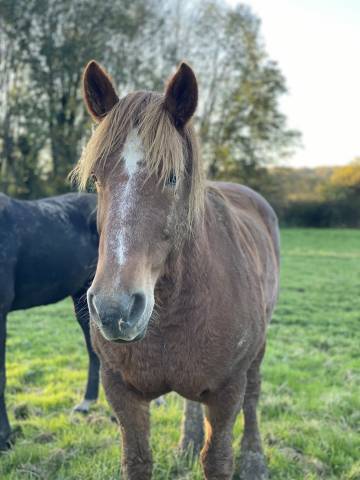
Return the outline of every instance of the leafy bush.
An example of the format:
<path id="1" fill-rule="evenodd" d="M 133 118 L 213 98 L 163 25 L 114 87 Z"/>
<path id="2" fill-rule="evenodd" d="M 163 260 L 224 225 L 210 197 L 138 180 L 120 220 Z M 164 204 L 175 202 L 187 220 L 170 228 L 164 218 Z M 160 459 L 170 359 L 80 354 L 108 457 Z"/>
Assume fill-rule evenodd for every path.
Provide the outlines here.
<path id="1" fill-rule="evenodd" d="M 296 226 L 307 227 L 341 227 L 360 228 L 360 198 L 353 197 L 344 199 L 324 201 L 303 201 L 291 202 L 282 209 L 279 214 L 281 224 L 292 227 Z"/>

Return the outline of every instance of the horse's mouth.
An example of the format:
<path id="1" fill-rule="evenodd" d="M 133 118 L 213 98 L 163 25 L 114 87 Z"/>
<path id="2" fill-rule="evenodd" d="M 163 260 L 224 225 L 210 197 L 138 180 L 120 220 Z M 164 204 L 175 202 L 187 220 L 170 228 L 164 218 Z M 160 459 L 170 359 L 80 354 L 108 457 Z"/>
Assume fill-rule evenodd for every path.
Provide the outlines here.
<path id="1" fill-rule="evenodd" d="M 145 337 L 147 330 L 147 321 L 141 328 L 141 329 L 134 334 L 131 332 L 123 332 L 118 329 L 111 329 L 111 331 L 106 331 L 103 326 L 99 326 L 98 328 L 102 336 L 108 341 L 116 343 L 133 343 L 141 341 Z"/>
<path id="2" fill-rule="evenodd" d="M 144 338 L 146 334 L 147 328 L 146 328 L 142 331 L 144 332 L 139 333 L 135 338 L 131 339 L 127 339 L 119 338 L 111 340 L 112 342 L 119 343 L 135 343 L 140 341 Z"/>

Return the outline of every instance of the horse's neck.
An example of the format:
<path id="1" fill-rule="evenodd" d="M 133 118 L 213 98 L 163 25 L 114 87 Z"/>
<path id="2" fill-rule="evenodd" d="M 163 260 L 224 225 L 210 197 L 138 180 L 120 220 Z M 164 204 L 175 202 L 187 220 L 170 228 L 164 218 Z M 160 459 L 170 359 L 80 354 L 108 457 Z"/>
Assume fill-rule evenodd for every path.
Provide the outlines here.
<path id="1" fill-rule="evenodd" d="M 212 268 L 211 258 L 208 241 L 206 233 L 202 228 L 190 235 L 182 242 L 181 247 L 172 253 L 169 258 L 165 273 L 158 284 L 157 293 L 157 302 L 166 309 L 172 310 L 196 308 L 205 302 L 208 294 L 206 287 L 206 283 L 211 272 Z"/>

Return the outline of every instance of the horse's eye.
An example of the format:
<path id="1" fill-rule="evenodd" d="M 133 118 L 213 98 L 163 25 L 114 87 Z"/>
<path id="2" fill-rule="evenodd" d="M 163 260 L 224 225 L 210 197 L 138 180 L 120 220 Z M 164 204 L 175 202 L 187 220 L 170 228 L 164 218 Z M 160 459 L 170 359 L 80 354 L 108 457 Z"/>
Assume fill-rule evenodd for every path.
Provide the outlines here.
<path id="1" fill-rule="evenodd" d="M 95 174 L 92 173 L 90 176 L 90 185 L 89 185 L 91 190 L 94 191 L 99 191 L 100 187 L 100 181 L 99 183 L 98 179 Z"/>
<path id="2" fill-rule="evenodd" d="M 175 186 L 177 181 L 177 180 L 176 176 L 174 172 L 171 172 L 169 176 L 166 181 L 166 185 L 169 186 Z"/>

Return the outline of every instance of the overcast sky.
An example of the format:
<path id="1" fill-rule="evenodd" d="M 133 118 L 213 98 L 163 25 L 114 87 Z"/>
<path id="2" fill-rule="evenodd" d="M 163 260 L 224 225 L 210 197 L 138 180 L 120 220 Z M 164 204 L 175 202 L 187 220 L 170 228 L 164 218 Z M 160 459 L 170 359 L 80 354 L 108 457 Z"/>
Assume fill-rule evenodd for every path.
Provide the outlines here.
<path id="1" fill-rule="evenodd" d="M 249 0 L 245 1 L 262 20 L 262 33 L 268 53 L 272 59 L 277 60 L 287 80 L 289 94 L 282 103 L 282 110 L 287 114 L 290 126 L 297 128 L 302 132 L 304 147 L 287 163 L 296 166 L 338 165 L 347 163 L 360 154 L 360 0 Z M 232 5 L 239 0 L 228 0 Z"/>

